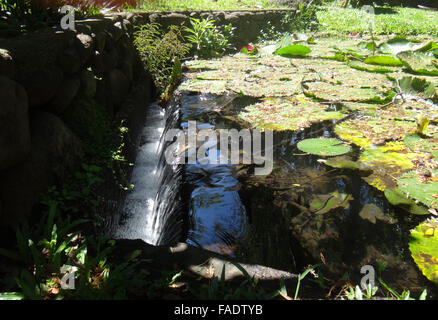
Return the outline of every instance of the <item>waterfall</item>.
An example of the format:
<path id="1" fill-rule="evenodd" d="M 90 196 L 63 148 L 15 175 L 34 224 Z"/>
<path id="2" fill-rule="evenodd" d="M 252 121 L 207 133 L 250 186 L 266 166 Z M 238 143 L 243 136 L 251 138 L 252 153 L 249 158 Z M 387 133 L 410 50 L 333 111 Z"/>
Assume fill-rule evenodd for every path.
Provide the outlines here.
<path id="1" fill-rule="evenodd" d="M 132 174 L 131 181 L 134 187 L 125 198 L 121 217 L 117 225 L 113 227 L 115 237 L 126 239 L 141 239 L 150 244 L 154 245 L 169 244 L 179 241 L 182 235 L 184 218 L 180 192 L 183 178 L 183 165 L 167 164 L 164 155 L 164 151 L 171 142 L 164 141 L 164 136 L 169 129 L 178 128 L 179 118 L 179 106 L 177 102 L 170 104 L 166 112 L 156 103 L 151 104 L 148 108 L 146 116 L 146 123 L 141 134 L 141 140 Z"/>

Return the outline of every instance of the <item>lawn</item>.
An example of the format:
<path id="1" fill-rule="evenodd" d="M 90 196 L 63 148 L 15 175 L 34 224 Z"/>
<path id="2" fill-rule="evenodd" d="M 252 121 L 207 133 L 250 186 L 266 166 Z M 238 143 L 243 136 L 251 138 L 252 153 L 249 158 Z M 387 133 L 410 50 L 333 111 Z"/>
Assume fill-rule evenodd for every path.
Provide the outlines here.
<path id="1" fill-rule="evenodd" d="M 274 5 L 267 0 L 223 0 L 219 1 L 209 0 L 149 0 L 140 6 L 139 10 L 156 11 L 187 10 L 250 10 L 279 8 L 279 5 Z"/>

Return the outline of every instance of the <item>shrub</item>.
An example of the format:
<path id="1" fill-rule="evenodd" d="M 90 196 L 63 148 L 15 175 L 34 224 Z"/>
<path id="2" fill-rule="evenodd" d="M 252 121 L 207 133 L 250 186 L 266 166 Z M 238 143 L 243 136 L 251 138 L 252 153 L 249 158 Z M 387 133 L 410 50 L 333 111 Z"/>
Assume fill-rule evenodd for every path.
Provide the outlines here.
<path id="1" fill-rule="evenodd" d="M 163 92 L 169 84 L 169 80 L 172 72 L 175 59 L 181 60 L 190 51 L 190 45 L 185 43 L 181 32 L 181 27 L 175 26 L 171 26 L 167 33 L 163 34 L 159 24 L 152 23 L 146 25 L 140 26 L 138 31 L 135 32 L 134 37 L 134 43 L 144 64 L 153 77 L 154 83 L 159 92 Z"/>

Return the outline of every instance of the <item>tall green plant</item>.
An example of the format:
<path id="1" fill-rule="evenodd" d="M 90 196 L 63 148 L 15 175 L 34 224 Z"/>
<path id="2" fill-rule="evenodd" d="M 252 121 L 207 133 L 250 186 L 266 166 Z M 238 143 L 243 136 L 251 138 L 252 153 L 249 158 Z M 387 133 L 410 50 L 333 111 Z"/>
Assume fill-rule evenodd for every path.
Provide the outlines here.
<path id="1" fill-rule="evenodd" d="M 184 37 L 183 39 L 181 28 L 177 26 L 171 26 L 167 33 L 162 32 L 159 24 L 154 23 L 140 26 L 134 35 L 134 44 L 136 47 L 145 66 L 152 76 L 155 84 L 159 92 L 163 92 L 168 85 L 174 65 L 174 61 L 180 60 L 187 55 L 190 49 L 190 45 L 184 42 Z"/>
<path id="2" fill-rule="evenodd" d="M 201 57 L 214 57 L 223 55 L 227 50 L 231 48 L 230 40 L 233 35 L 234 28 L 231 24 L 224 26 L 223 30 L 221 30 L 215 26 L 215 20 L 190 18 L 191 27 L 185 27 L 184 29 L 188 34 L 185 38 L 194 45 L 195 54 Z"/>

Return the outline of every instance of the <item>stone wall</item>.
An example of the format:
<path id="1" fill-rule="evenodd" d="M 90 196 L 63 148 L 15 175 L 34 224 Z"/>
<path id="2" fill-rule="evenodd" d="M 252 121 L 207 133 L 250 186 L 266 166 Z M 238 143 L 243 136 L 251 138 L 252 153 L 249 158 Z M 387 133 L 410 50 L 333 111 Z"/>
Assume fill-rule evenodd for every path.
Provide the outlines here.
<path id="1" fill-rule="evenodd" d="M 100 121 L 99 114 L 111 120 L 127 119 L 128 127 L 135 128 L 145 120 L 142 114 L 148 102 L 154 95 L 150 77 L 146 74 L 132 42 L 134 26 L 154 22 L 160 23 L 165 28 L 173 24 L 188 23 L 190 17 L 211 17 L 221 24 L 232 23 L 237 29 L 233 43 L 237 46 L 256 40 L 261 30 L 268 20 L 278 25 L 284 15 L 293 12 L 288 10 L 273 11 L 209 12 L 141 13 L 121 13 L 76 22 L 76 31 L 66 31 L 54 28 L 8 39 L 0 39 L 0 226 L 13 226 L 31 213 L 32 209 L 49 186 L 61 183 L 68 174 L 78 169 L 84 160 L 83 139 L 84 134 L 94 137 L 102 134 L 95 125 Z M 140 80 L 144 90 L 140 103 L 129 102 L 130 92 Z M 131 130 L 131 140 L 136 141 L 136 130 Z"/>

